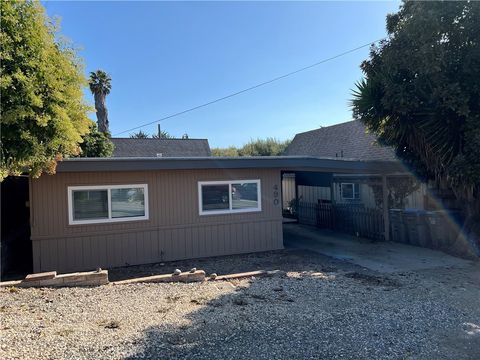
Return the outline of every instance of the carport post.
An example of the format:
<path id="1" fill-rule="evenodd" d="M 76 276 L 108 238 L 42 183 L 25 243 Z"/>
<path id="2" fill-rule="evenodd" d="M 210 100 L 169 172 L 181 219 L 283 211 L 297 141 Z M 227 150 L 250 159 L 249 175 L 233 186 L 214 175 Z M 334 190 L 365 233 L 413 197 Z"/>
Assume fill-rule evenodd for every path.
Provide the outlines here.
<path id="1" fill-rule="evenodd" d="M 386 175 L 382 175 L 382 186 L 383 206 L 384 228 L 384 233 L 385 241 L 389 241 L 390 239 L 389 224 L 389 217 L 388 200 L 387 181 L 387 177 Z"/>

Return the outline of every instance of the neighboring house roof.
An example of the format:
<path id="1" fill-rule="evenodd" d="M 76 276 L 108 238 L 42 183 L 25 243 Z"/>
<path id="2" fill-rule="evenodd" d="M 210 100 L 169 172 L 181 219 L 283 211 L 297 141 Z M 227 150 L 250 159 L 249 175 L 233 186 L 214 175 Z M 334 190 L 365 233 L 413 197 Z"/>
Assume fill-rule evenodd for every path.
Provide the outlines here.
<path id="1" fill-rule="evenodd" d="M 324 157 L 340 157 L 361 160 L 374 160 L 397 161 L 394 151 L 391 147 L 382 146 L 378 144 L 375 136 L 367 132 L 365 127 L 359 120 L 355 120 L 302 133 L 296 134 L 291 143 L 285 151 L 285 155 Z"/>
<path id="2" fill-rule="evenodd" d="M 205 157 L 211 155 L 209 144 L 207 139 L 158 139 L 150 138 L 146 139 L 128 138 L 111 138 L 115 148 L 113 153 L 113 157 Z"/>

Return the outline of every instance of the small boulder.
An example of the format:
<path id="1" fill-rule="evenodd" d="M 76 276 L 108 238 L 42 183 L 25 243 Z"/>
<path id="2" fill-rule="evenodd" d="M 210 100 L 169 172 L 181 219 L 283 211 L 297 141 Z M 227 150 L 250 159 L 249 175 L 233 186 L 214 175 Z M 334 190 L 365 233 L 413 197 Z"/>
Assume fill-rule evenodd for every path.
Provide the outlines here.
<path id="1" fill-rule="evenodd" d="M 181 274 L 181 270 L 179 269 L 175 269 L 173 273 L 173 275 L 180 275 Z"/>
<path id="2" fill-rule="evenodd" d="M 217 278 L 217 274 L 216 273 L 212 273 L 211 275 L 210 273 L 210 278 L 211 280 L 215 280 Z"/>
<path id="3" fill-rule="evenodd" d="M 191 273 L 195 273 L 197 270 L 195 267 L 191 269 L 190 272 Z"/>

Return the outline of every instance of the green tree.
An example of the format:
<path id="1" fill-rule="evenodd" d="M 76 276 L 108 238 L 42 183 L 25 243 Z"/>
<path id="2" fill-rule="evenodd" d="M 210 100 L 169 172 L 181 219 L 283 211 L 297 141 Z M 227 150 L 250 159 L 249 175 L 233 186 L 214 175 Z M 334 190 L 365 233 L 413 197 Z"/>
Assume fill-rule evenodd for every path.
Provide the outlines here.
<path id="1" fill-rule="evenodd" d="M 171 135 L 171 134 L 164 130 L 161 130 L 159 134 L 153 134 L 152 133 L 151 138 L 156 139 L 175 139 L 175 136 Z M 138 138 L 145 139 L 150 137 L 151 136 L 147 133 L 141 130 L 137 132 L 132 134 L 130 134 L 130 138 Z M 182 140 L 186 138 L 182 136 Z M 188 140 L 188 136 L 187 134 L 187 138 Z"/>
<path id="2" fill-rule="evenodd" d="M 175 139 L 175 137 L 168 132 L 164 130 L 162 130 L 161 129 L 160 134 L 154 134 L 153 133 L 152 138 L 159 139 Z"/>
<path id="3" fill-rule="evenodd" d="M 27 172 L 31 173 L 34 177 L 40 176 L 42 172 L 54 173 L 58 160 L 65 156 L 78 154 L 82 135 L 88 132 L 91 122 L 87 116 L 90 109 L 83 99 L 82 88 L 86 83 L 81 64 L 74 49 L 67 44 L 58 40 L 56 36 L 58 30 L 47 17 L 41 4 L 35 1 L 0 1 L 1 27 L 0 33 L 1 51 L 1 76 L 0 80 L 1 102 L 1 147 L 0 180 L 7 176 Z"/>
<path id="4" fill-rule="evenodd" d="M 383 143 L 394 147 L 406 164 L 422 177 L 434 180 L 441 187 L 450 187 L 464 208 L 467 218 L 464 227 L 464 233 L 472 244 L 479 244 L 480 222 L 480 8 L 480 2 L 403 2 L 398 13 L 387 16 L 388 38 L 370 50 L 370 58 L 361 64 L 365 77 L 354 90 L 353 109 L 354 117 L 364 122 L 369 130 L 374 132 Z"/>
<path id="5" fill-rule="evenodd" d="M 110 93 L 111 89 L 111 78 L 104 70 L 99 70 L 90 73 L 89 86 L 91 91 L 94 96 L 95 105 L 97 120 L 98 128 L 100 132 L 106 133 L 109 131 L 109 127 L 108 112 L 106 105 L 106 96 Z"/>
<path id="6" fill-rule="evenodd" d="M 110 134 L 99 131 L 96 124 L 92 124 L 90 128 L 90 132 L 83 137 L 83 141 L 80 145 L 81 149 L 80 157 L 109 157 L 113 155 L 114 145 L 110 139 Z"/>
<path id="7" fill-rule="evenodd" d="M 211 154 L 212 156 L 221 157 L 235 157 L 239 156 L 238 151 L 238 149 L 233 146 L 226 148 L 212 148 L 211 150 Z"/>
<path id="8" fill-rule="evenodd" d="M 278 156 L 283 154 L 290 142 L 290 140 L 282 141 L 274 138 L 268 137 L 270 138 L 262 139 L 252 140 L 243 146 L 239 151 L 239 156 Z"/>
<path id="9" fill-rule="evenodd" d="M 131 134 L 130 133 L 130 138 L 141 139 L 145 139 L 149 138 L 149 135 L 141 130 L 138 131 L 138 132 Z"/>
<path id="10" fill-rule="evenodd" d="M 289 140 L 281 141 L 277 139 L 269 137 L 270 138 L 262 139 L 252 140 L 246 144 L 239 148 L 232 146 L 225 148 L 212 148 L 212 156 L 234 157 L 237 156 L 277 156 L 282 155 L 291 141 Z"/>

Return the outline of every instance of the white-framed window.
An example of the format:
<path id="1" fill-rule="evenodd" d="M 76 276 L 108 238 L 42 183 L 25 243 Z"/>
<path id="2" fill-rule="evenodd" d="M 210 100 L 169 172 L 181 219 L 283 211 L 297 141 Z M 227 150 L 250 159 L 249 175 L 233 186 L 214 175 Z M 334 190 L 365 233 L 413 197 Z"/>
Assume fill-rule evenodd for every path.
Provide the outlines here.
<path id="1" fill-rule="evenodd" d="M 349 200 L 361 199 L 360 198 L 360 187 L 358 183 L 341 183 L 341 195 L 342 199 Z"/>
<path id="2" fill-rule="evenodd" d="M 198 182 L 199 210 L 200 215 L 227 214 L 232 213 L 257 212 L 261 210 L 261 188 L 260 179 L 254 180 L 240 180 L 218 181 L 206 181 Z"/>
<path id="3" fill-rule="evenodd" d="M 148 211 L 148 188 L 147 184 L 131 184 L 127 185 L 109 185 L 87 186 L 68 186 L 68 199 L 69 225 L 81 224 L 104 223 L 143 220 L 148 220 L 149 216 Z"/>

